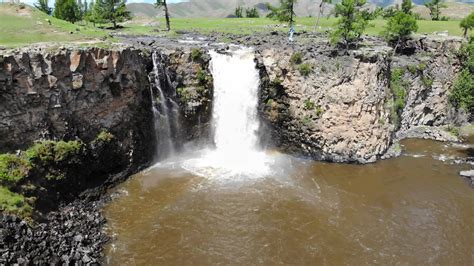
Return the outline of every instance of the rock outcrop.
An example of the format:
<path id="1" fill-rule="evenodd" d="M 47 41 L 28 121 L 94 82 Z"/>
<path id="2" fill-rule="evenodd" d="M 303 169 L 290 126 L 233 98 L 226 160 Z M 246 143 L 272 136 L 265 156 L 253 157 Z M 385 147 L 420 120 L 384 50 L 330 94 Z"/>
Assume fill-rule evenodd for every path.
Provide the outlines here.
<path id="1" fill-rule="evenodd" d="M 459 125 L 466 122 L 466 115 L 451 106 L 449 100 L 449 90 L 459 70 L 459 62 L 455 53 L 463 41 L 455 38 L 415 40 L 408 51 L 410 55 L 391 55 L 391 48 L 369 40 L 363 48 L 340 55 L 326 43 L 315 45 L 301 45 L 271 48 L 265 45 L 257 51 L 257 60 L 262 80 L 260 100 L 261 115 L 269 128 L 276 146 L 289 152 L 329 161 L 366 163 L 389 157 L 393 154 L 394 148 L 390 149 L 399 139 L 407 137 L 420 137 L 441 140 L 458 140 L 446 130 L 446 125 Z M 398 81 L 393 80 L 394 71 L 401 73 Z M 399 91 L 395 91 L 397 85 Z"/>
<path id="2" fill-rule="evenodd" d="M 79 139 L 88 142 L 94 139 L 101 130 L 106 129 L 114 135 L 120 143 L 123 153 L 133 164 L 146 163 L 154 152 L 153 145 L 155 138 L 151 122 L 153 115 L 151 109 L 149 83 L 147 77 L 150 61 L 149 56 L 144 56 L 140 50 L 127 49 L 111 51 L 97 48 L 89 49 L 64 49 L 50 53 L 41 51 L 18 52 L 0 57 L 0 152 L 4 152 L 28 148 L 38 139 L 68 140 Z"/>

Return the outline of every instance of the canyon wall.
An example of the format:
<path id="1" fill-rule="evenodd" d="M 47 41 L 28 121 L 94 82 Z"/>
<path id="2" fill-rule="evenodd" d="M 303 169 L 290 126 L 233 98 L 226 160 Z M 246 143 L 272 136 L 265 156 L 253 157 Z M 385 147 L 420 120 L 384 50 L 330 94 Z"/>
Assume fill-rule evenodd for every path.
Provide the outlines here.
<path id="1" fill-rule="evenodd" d="M 20 52 L 0 57 L 0 152 L 4 152 L 27 148 L 39 139 L 66 140 L 73 140 L 77 138 L 87 142 L 93 140 L 101 130 L 108 130 L 118 139 L 124 156 L 129 157 L 126 161 L 146 162 L 153 153 L 154 133 L 150 123 L 152 119 L 149 84 L 147 77 L 150 59 L 137 50 L 127 49 L 112 51 L 96 48 L 83 50 L 79 49 L 66 49 L 53 52 L 36 51 Z"/>
<path id="2" fill-rule="evenodd" d="M 353 162 L 366 163 L 395 155 L 401 151 L 395 144 L 402 137 L 419 137 L 443 140 L 454 140 L 458 139 L 442 126 L 462 124 L 468 117 L 449 103 L 449 91 L 459 69 L 459 62 L 455 53 L 463 41 L 457 38 L 430 39 L 414 39 L 405 52 L 410 54 L 391 56 L 392 48 L 379 44 L 370 44 L 353 51 L 340 54 L 328 45 L 314 49 L 310 45 L 288 46 L 284 49 L 267 47 L 258 50 L 256 59 L 262 79 L 260 101 L 260 111 L 263 119 L 268 127 L 276 146 L 285 151 L 318 159 L 339 162 Z"/>

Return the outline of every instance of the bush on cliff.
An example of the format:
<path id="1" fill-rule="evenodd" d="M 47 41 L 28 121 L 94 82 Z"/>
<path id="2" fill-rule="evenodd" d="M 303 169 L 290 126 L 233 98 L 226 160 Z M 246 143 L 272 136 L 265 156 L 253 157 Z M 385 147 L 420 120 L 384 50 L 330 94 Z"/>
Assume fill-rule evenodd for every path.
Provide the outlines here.
<path id="1" fill-rule="evenodd" d="M 0 154 L 0 210 L 24 217 L 32 214 L 32 207 L 42 206 L 44 210 L 52 209 L 59 201 L 72 199 L 91 183 L 97 184 L 98 178 L 112 172 L 119 166 L 123 164 L 119 146 L 115 140 L 115 136 L 109 132 L 104 130 L 99 133 L 96 138 L 87 146 L 80 140 L 68 141 L 55 141 L 47 140 L 38 142 L 28 149 L 17 154 Z M 100 158 L 107 158 L 105 161 Z M 84 165 L 89 166 L 84 169 Z"/>
<path id="2" fill-rule="evenodd" d="M 463 45 L 458 54 L 462 67 L 462 71 L 458 77 L 455 81 L 451 91 L 450 96 L 451 101 L 455 106 L 471 112 L 474 108 L 474 38 L 471 38 L 467 44 Z"/>
<path id="3" fill-rule="evenodd" d="M 13 154 L 6 153 L 8 154 L 0 154 L 0 184 L 7 186 L 12 186 L 22 179 L 27 176 L 29 169 L 30 171 L 31 166 L 29 162 L 23 155 L 18 156 Z"/>
<path id="4" fill-rule="evenodd" d="M 13 214 L 16 214 L 22 217 L 27 217 L 31 215 L 32 211 L 32 207 L 28 203 L 25 198 L 25 197 L 17 193 L 12 192 L 7 187 L 0 186 L 0 211 Z"/>
<path id="5" fill-rule="evenodd" d="M 400 68 L 396 68 L 391 71 L 390 88 L 392 92 L 393 96 L 392 108 L 391 113 L 391 119 L 396 128 L 398 128 L 400 124 L 400 114 L 405 106 L 406 90 L 409 85 L 404 79 L 404 75 L 405 73 L 404 69 Z"/>

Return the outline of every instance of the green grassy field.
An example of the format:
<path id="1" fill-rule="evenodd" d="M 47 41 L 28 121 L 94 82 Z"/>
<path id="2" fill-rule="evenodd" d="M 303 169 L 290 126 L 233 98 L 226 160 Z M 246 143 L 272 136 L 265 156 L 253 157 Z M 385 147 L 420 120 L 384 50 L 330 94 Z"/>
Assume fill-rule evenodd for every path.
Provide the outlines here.
<path id="1" fill-rule="evenodd" d="M 72 24 L 65 21 L 54 18 L 32 8 L 26 7 L 22 9 L 17 6 L 6 4 L 0 4 L 0 44 L 8 47 L 12 47 L 35 43 L 48 42 L 76 42 L 80 41 L 84 42 L 97 40 L 99 38 L 104 38 L 108 33 L 103 30 L 92 27 L 92 25 L 88 26 L 83 26 L 76 24 Z M 49 25 L 48 19 L 51 21 L 51 25 Z"/>
<path id="2" fill-rule="evenodd" d="M 65 42 L 100 43 L 107 39 L 106 43 L 117 41 L 109 36 L 113 31 L 96 28 L 92 26 L 79 23 L 73 24 L 48 16 L 31 7 L 20 8 L 18 5 L 0 4 L 0 46 L 15 47 L 36 43 L 50 42 L 61 43 Z M 124 28 L 116 31 L 118 32 L 133 35 L 160 35 L 175 36 L 177 31 L 195 31 L 203 34 L 217 32 L 240 34 L 252 34 L 253 32 L 284 31 L 288 30 L 285 25 L 266 18 L 256 18 L 252 19 L 246 18 L 179 18 L 171 20 L 172 32 L 168 33 L 163 31 L 156 27 L 148 26 L 149 22 L 159 22 L 163 29 L 165 23 L 163 19 L 142 21 L 138 19 L 124 24 Z M 449 35 L 459 36 L 463 33 L 459 26 L 459 21 L 418 21 L 419 29 L 418 34 L 429 34 L 435 32 L 448 31 Z M 296 31 L 312 31 L 315 22 L 315 18 L 301 17 L 296 20 Z M 365 31 L 367 35 L 379 35 L 386 22 L 380 19 L 371 22 L 372 26 Z M 333 28 L 337 18 L 321 18 L 319 30 L 327 30 Z M 48 18 L 52 22 L 49 26 Z"/>
<path id="3" fill-rule="evenodd" d="M 249 34 L 253 32 L 261 32 L 274 30 L 287 31 L 287 26 L 267 18 L 182 18 L 172 19 L 172 29 L 175 31 L 185 30 L 183 31 L 196 31 L 205 33 L 216 32 L 221 32 L 239 34 Z M 418 23 L 419 29 L 417 34 L 429 34 L 442 31 L 448 31 L 449 35 L 458 36 L 462 36 L 462 31 L 459 25 L 459 21 L 430 21 L 420 20 Z M 130 23 L 121 31 L 132 34 L 134 33 L 147 34 L 156 34 L 155 28 L 137 24 Z M 296 30 L 303 31 L 301 30 L 312 31 L 315 23 L 315 18 L 302 17 L 296 19 Z M 367 28 L 366 34 L 371 35 L 379 35 L 387 21 L 379 19 L 371 21 L 371 27 Z M 331 29 L 336 22 L 337 18 L 322 18 L 319 24 L 322 30 Z M 165 20 L 158 20 L 162 26 Z"/>

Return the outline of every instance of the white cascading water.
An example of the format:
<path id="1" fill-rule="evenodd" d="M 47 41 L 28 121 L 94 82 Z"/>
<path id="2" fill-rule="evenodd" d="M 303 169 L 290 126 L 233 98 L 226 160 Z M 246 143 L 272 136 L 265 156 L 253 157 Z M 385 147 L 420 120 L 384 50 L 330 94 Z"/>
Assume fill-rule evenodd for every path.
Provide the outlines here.
<path id="1" fill-rule="evenodd" d="M 270 158 L 262 151 L 258 151 L 258 140 L 257 131 L 259 127 L 259 123 L 257 110 L 258 98 L 259 76 L 255 65 L 253 49 L 242 48 L 227 54 L 223 54 L 211 51 L 211 70 L 214 81 L 214 88 L 213 111 L 212 117 L 215 149 L 206 149 L 199 158 L 185 161 L 182 166 L 186 169 L 199 175 L 206 177 L 233 178 L 237 176 L 254 177 L 259 177 L 267 175 L 270 169 Z"/>
<path id="2" fill-rule="evenodd" d="M 150 89 L 151 93 L 153 113 L 154 117 L 154 124 L 156 136 L 158 142 L 157 147 L 160 157 L 168 156 L 174 154 L 174 148 L 172 140 L 171 126 L 173 118 L 170 114 L 171 114 L 167 104 L 167 98 L 165 98 L 160 80 L 160 75 L 161 64 L 158 51 L 152 54 L 153 66 L 153 73 L 152 80 L 150 80 L 151 85 Z M 155 87 L 157 91 L 157 97 L 154 96 L 153 87 Z M 173 108 L 177 113 L 177 108 L 173 104 Z"/>

